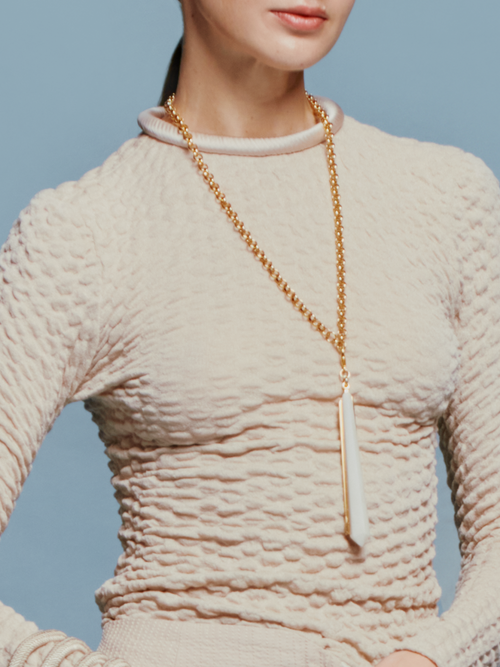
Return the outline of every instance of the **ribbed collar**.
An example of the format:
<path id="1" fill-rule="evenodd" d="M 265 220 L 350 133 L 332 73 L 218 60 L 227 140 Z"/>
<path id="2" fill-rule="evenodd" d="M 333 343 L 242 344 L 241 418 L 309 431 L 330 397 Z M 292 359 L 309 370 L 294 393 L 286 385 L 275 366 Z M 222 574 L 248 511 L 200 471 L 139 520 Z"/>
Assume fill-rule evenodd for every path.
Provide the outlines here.
<path id="1" fill-rule="evenodd" d="M 201 152 L 246 156 L 265 156 L 291 153 L 305 150 L 321 143 L 324 139 L 324 130 L 321 122 L 304 131 L 280 137 L 270 138 L 240 138 L 201 134 L 193 134 L 193 138 Z M 155 107 L 142 112 L 138 118 L 139 125 L 144 132 L 150 136 L 164 142 L 183 147 L 186 145 L 177 129 L 170 123 L 164 120 L 165 110 L 161 107 Z M 342 109 L 334 102 L 326 98 L 318 97 L 318 101 L 327 112 L 332 123 L 334 133 L 338 132 L 342 126 L 344 115 Z"/>

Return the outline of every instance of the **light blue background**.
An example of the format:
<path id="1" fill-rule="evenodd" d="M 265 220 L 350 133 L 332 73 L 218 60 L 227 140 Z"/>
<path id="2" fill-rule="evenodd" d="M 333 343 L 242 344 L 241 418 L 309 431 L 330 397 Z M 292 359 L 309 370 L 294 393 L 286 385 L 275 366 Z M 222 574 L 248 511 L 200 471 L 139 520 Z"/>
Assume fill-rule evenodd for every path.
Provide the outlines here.
<path id="1" fill-rule="evenodd" d="M 37 191 L 77 177 L 103 161 L 120 144 L 137 133 L 136 116 L 143 109 L 156 104 L 171 51 L 182 31 L 177 0 L 14 0 L 0 8 L 0 234 L 2 242 L 17 214 Z M 500 9 L 499 0 L 419 0 L 358 0 L 341 40 L 331 55 L 307 74 L 309 91 L 335 98 L 349 115 L 395 134 L 457 145 L 478 155 L 500 176 L 499 89 L 500 43 L 498 36 Z M 55 627 L 82 638 L 95 648 L 100 636 L 100 617 L 92 593 L 112 572 L 121 548 L 115 535 L 120 525 L 102 447 L 92 422 L 79 404 L 67 407 L 46 440 L 0 546 L 0 598 L 45 629 Z M 446 609 L 452 600 L 459 562 L 455 529 L 442 464 L 439 460 L 439 522 L 435 564 L 443 590 L 442 609 Z"/>

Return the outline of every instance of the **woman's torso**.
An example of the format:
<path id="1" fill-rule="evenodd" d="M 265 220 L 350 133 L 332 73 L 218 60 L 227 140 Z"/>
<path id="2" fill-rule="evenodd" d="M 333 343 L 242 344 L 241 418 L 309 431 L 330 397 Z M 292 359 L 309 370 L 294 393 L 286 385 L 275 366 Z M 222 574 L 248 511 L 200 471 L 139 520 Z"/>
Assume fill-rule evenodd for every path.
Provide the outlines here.
<path id="1" fill-rule="evenodd" d="M 337 403 L 341 393 L 338 354 L 299 315 L 274 285 L 230 225 L 184 149 L 143 136 L 129 143 L 84 194 L 92 213 L 104 277 L 101 300 L 101 346 L 93 369 L 77 398 L 84 398 L 99 426 L 110 458 L 123 521 L 120 537 L 125 547 L 114 577 L 96 592 L 106 622 L 138 614 L 177 621 L 255 624 L 306 631 L 353 665 L 375 659 L 398 641 L 418 632 L 435 614 L 440 591 L 432 568 L 436 494 L 434 463 L 436 425 L 451 396 L 459 355 L 452 325 L 459 286 L 453 195 L 457 185 L 444 167 L 454 159 L 455 151 L 396 139 L 347 119 L 336 140 L 345 231 L 347 298 L 347 350 L 372 536 L 362 551 L 344 537 Z M 259 157 L 209 154 L 205 157 L 224 193 L 265 252 L 311 310 L 330 328 L 336 325 L 335 249 L 332 210 L 323 145 L 292 153 Z"/>

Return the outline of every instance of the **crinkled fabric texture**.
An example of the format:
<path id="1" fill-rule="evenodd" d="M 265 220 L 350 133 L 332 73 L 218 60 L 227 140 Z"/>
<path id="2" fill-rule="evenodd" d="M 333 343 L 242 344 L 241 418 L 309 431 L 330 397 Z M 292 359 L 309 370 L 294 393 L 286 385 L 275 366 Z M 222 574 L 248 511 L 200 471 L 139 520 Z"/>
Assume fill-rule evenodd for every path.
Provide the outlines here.
<path id="1" fill-rule="evenodd" d="M 3 529 L 43 436 L 65 403 L 85 399 L 107 448 L 123 521 L 120 536 L 124 549 L 113 578 L 96 592 L 105 623 L 138 615 L 195 623 L 252 624 L 305 632 L 352 667 L 367 667 L 399 647 L 420 652 L 444 667 L 497 664 L 500 627 L 500 409 L 500 200 L 498 183 L 479 160 L 458 150 L 390 136 L 348 118 L 336 139 L 346 244 L 348 357 L 372 536 L 362 551 L 344 537 L 337 407 L 340 392 L 338 356 L 280 293 L 233 230 L 185 150 L 142 135 L 126 144 L 102 166 L 79 181 L 39 194 L 21 216 L 2 254 L 0 413 L 1 442 L 0 521 Z M 320 145 L 294 154 L 262 157 L 211 155 L 206 159 L 224 193 L 266 253 L 312 311 L 329 327 L 336 327 L 335 242 L 324 147 Z M 464 557 L 458 592 L 452 608 L 438 620 L 436 606 L 440 592 L 432 566 L 436 519 L 435 448 L 440 427 Z M 0 642 L 5 656 L 33 627 L 3 609 Z"/>

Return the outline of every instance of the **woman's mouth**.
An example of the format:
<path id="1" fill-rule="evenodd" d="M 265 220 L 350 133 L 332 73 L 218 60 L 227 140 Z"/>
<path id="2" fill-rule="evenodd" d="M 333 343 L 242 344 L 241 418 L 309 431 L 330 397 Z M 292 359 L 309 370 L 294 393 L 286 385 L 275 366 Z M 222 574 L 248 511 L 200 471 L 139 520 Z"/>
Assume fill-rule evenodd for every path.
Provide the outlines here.
<path id="1" fill-rule="evenodd" d="M 298 6 L 293 8 L 282 10 L 272 10 L 272 12 L 282 23 L 295 30 L 305 32 L 314 31 L 320 28 L 327 19 L 326 13 L 322 10 L 318 8 L 313 8 L 305 6 Z"/>

